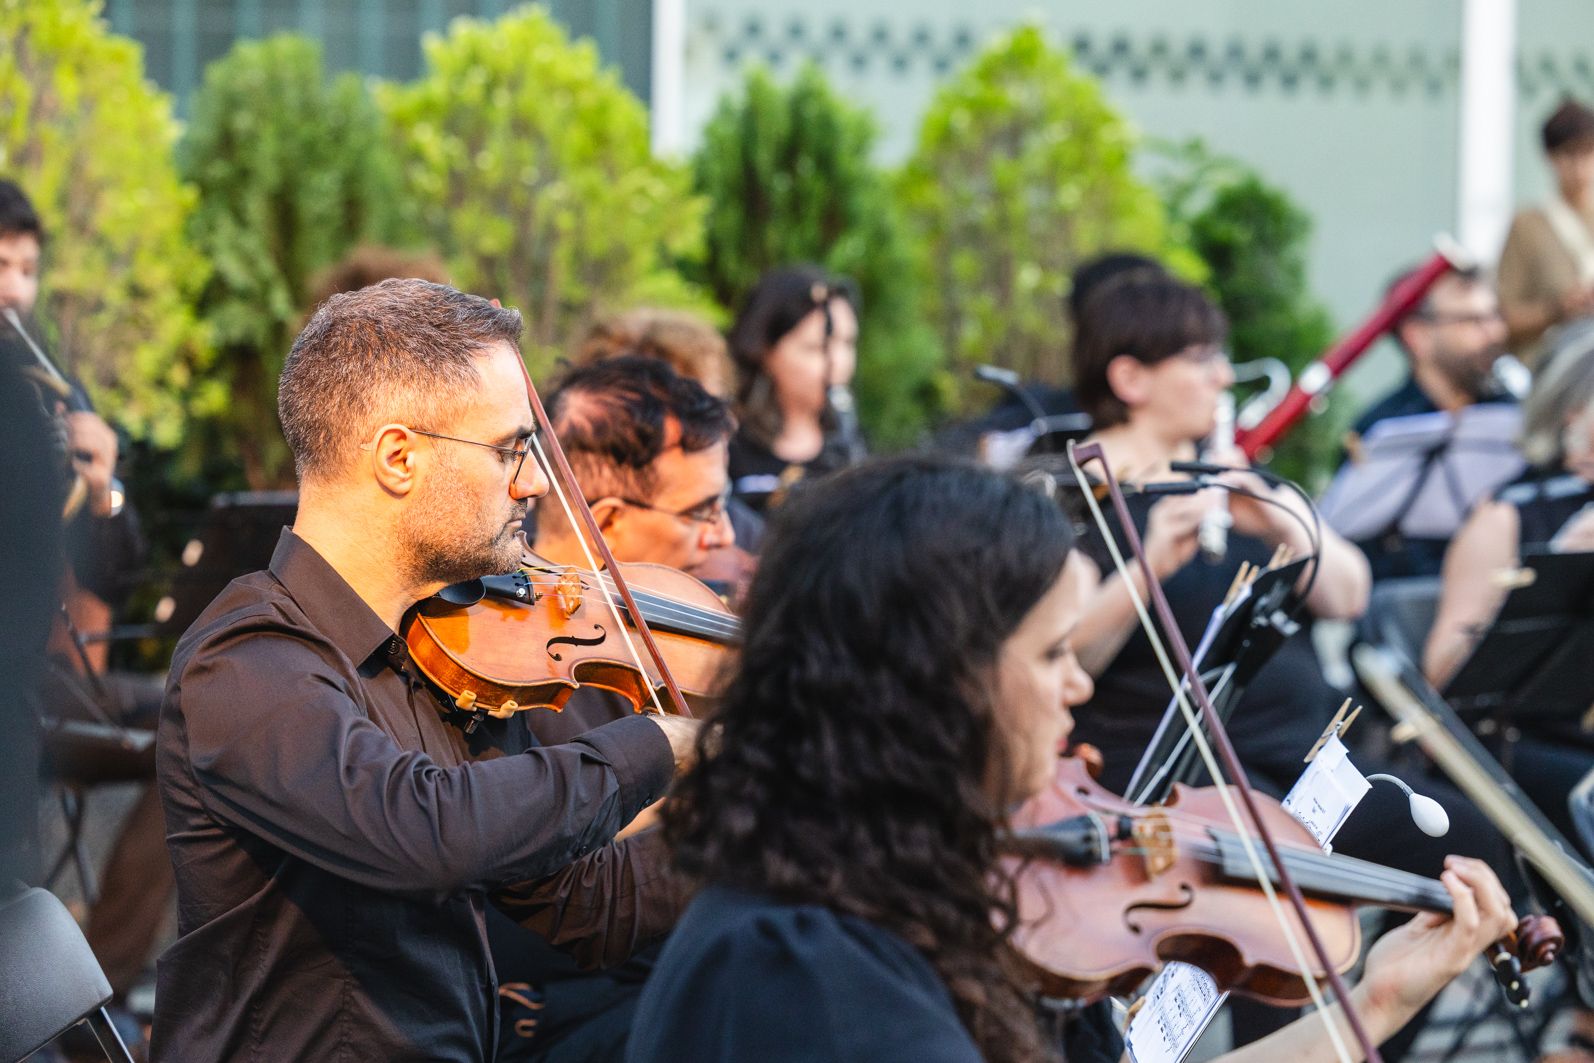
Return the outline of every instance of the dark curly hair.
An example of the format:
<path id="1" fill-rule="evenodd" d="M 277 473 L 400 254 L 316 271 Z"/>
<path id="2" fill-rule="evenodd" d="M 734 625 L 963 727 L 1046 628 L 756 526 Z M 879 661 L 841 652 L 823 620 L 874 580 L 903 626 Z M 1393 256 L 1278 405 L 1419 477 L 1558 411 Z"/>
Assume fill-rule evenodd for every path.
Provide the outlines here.
<path id="1" fill-rule="evenodd" d="M 1068 523 L 1057 505 L 1011 478 L 951 458 L 909 457 L 859 466 L 797 495 L 774 516 L 746 604 L 741 660 L 717 711 L 718 728 L 705 732 L 696 768 L 682 779 L 664 816 L 679 867 L 693 878 L 853 914 L 898 934 L 924 954 L 947 984 L 962 1019 L 988 1060 L 1031 1059 L 1047 1055 L 1007 944 L 1016 915 L 1012 884 L 997 863 L 996 843 L 1007 813 L 990 795 L 1007 787 L 989 692 L 999 649 L 1059 575 L 1073 540 Z"/>

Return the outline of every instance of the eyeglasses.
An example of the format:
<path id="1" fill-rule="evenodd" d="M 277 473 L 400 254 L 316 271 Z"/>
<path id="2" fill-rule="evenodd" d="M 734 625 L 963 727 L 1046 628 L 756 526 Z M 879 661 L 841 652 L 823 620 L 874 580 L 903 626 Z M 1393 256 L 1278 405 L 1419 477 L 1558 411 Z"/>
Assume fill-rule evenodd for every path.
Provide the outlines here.
<path id="1" fill-rule="evenodd" d="M 1501 320 L 1501 314 L 1498 310 L 1483 313 L 1463 314 L 1447 314 L 1429 313 L 1412 315 L 1420 320 L 1436 325 L 1447 325 L 1451 324 L 1476 326 L 1480 327 L 1491 325 Z"/>
<path id="2" fill-rule="evenodd" d="M 457 442 L 492 450 L 498 453 L 507 465 L 511 460 L 515 467 L 510 482 L 519 481 L 525 460 L 531 449 L 529 437 L 525 447 L 507 447 L 411 428 L 410 430 L 417 434 L 431 438 Z"/>
<path id="3" fill-rule="evenodd" d="M 1218 344 L 1194 344 L 1177 352 L 1172 356 L 1201 367 L 1212 367 L 1221 364 L 1229 364 L 1231 360 L 1229 352 Z"/>
<path id="4" fill-rule="evenodd" d="M 613 496 L 625 505 L 648 510 L 691 522 L 711 526 L 716 526 L 728 519 L 728 504 L 731 492 L 728 485 L 719 496 L 713 499 L 681 511 L 670 510 L 648 503 L 621 496 Z"/>

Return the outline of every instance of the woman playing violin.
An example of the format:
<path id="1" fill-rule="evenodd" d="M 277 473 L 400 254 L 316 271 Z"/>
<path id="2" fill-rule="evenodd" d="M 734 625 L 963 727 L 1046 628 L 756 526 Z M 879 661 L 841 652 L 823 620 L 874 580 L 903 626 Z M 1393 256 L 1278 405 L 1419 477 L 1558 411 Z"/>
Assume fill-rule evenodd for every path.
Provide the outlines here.
<path id="1" fill-rule="evenodd" d="M 943 460 L 910 458 L 853 469 L 793 499 L 776 516 L 746 606 L 742 659 L 723 699 L 715 728 L 664 817 L 676 859 L 702 885 L 645 988 L 626 1057 L 631 1060 L 1031 1060 L 1065 1051 L 1070 1060 L 1115 1060 L 1122 1048 L 1103 1004 L 1084 1009 L 1057 1045 L 1042 1034 L 1031 992 L 1008 949 L 1014 921 L 1013 880 L 997 857 L 1010 810 L 1045 786 L 1073 726 L 1070 708 L 1091 696 L 1091 681 L 1074 656 L 1075 630 L 1095 581 L 1091 567 L 1074 553 L 1068 521 L 1048 498 L 999 474 Z M 1487 867 L 1459 859 L 1443 875 L 1456 909 L 1453 921 L 1422 916 L 1378 945 L 1353 998 L 1374 1038 L 1387 1037 L 1514 921 L 1503 891 Z M 1233 1058 L 1332 1059 L 1320 1019 L 1299 1022 Z"/>

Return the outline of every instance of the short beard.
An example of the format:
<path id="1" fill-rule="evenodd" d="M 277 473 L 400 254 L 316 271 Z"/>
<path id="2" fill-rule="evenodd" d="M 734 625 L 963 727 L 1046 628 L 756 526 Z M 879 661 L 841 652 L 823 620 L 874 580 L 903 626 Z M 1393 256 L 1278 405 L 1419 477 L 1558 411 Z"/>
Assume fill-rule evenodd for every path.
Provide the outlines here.
<path id="1" fill-rule="evenodd" d="M 410 581 L 414 584 L 450 584 L 514 571 L 522 561 L 523 546 L 517 521 L 525 516 L 525 504 L 517 504 L 510 515 L 517 523 L 496 526 L 491 539 L 484 538 L 488 529 L 484 525 L 495 520 L 494 515 L 476 512 L 463 495 L 444 486 L 459 482 L 447 475 L 455 470 L 439 466 L 442 475 L 432 481 L 435 486 L 404 515 L 397 530 Z"/>

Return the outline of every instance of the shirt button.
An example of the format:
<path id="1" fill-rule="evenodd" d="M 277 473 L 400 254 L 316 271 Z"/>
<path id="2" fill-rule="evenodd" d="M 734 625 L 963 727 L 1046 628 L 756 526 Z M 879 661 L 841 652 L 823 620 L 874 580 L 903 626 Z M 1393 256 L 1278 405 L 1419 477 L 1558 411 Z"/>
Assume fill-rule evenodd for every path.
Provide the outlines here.
<path id="1" fill-rule="evenodd" d="M 390 658 L 397 661 L 403 661 L 406 655 L 406 648 L 405 644 L 401 638 L 394 636 L 388 640 L 386 649 Z"/>

